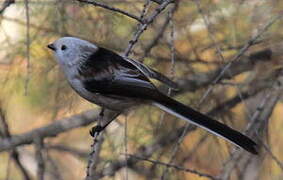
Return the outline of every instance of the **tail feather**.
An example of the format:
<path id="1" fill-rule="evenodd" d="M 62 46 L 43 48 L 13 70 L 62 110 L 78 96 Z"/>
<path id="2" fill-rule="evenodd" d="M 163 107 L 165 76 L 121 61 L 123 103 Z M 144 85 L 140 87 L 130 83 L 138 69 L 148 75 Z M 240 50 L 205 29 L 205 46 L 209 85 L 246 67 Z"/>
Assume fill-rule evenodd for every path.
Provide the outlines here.
<path id="1" fill-rule="evenodd" d="M 212 133 L 223 138 L 253 154 L 258 154 L 257 148 L 257 144 L 252 140 L 248 137 L 233 129 L 224 124 L 212 119 L 207 116 L 200 113 L 189 107 L 184 105 L 177 101 L 171 98 L 164 95 L 161 95 L 160 97 L 156 99 L 156 101 L 154 105 L 169 113 L 189 122 L 193 124 L 203 128 Z"/>

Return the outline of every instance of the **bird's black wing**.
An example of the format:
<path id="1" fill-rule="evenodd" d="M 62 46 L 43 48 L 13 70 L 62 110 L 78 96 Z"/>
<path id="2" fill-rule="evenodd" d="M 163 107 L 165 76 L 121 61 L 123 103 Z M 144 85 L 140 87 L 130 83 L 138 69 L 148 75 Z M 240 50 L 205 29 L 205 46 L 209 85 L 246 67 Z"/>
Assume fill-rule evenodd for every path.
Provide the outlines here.
<path id="1" fill-rule="evenodd" d="M 99 48 L 99 50 L 92 54 L 80 67 L 79 72 L 83 80 L 84 88 L 91 92 L 96 93 L 100 93 L 104 95 L 112 95 L 137 98 L 149 99 L 158 92 L 156 88 L 142 71 L 134 65 L 125 60 L 124 58 L 117 54 L 113 52 L 103 48 Z"/>

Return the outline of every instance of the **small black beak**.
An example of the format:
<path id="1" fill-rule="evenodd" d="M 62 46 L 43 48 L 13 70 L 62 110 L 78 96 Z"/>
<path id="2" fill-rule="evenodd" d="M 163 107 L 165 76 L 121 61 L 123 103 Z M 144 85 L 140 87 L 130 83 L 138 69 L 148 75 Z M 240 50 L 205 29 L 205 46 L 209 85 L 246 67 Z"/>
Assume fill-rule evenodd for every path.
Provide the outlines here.
<path id="1" fill-rule="evenodd" d="M 48 48 L 54 51 L 56 51 L 56 49 L 54 45 L 52 44 L 47 45 Z"/>

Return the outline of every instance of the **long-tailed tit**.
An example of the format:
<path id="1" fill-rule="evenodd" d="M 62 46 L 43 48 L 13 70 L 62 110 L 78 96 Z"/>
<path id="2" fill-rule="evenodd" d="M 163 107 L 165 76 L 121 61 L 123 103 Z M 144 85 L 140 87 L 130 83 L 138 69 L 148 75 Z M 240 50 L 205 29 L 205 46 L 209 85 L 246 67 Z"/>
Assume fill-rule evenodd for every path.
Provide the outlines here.
<path id="1" fill-rule="evenodd" d="M 122 111 L 136 105 L 146 103 L 152 104 L 169 113 L 200 127 L 214 134 L 223 138 L 253 154 L 257 154 L 257 144 L 248 137 L 233 129 L 171 98 L 161 93 L 148 78 L 154 78 L 166 84 L 171 87 L 176 88 L 176 84 L 163 75 L 140 63 L 131 59 L 119 55 L 111 51 L 84 40 L 72 37 L 63 37 L 48 45 L 48 48 L 52 49 L 59 64 L 72 88 L 81 96 L 87 100 L 103 107 L 113 110 Z"/>

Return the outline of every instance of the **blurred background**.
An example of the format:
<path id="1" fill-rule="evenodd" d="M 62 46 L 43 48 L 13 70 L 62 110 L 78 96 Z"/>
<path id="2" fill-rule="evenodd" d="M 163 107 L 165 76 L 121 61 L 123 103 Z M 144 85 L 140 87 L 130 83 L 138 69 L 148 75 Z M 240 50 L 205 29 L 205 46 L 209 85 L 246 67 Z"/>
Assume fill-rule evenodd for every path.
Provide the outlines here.
<path id="1" fill-rule="evenodd" d="M 88 131 L 95 125 L 89 121 L 79 124 L 74 123 L 77 118 L 95 118 L 100 107 L 92 104 L 81 98 L 69 87 L 52 54 L 46 45 L 63 36 L 75 36 L 94 42 L 99 45 L 138 60 L 176 81 L 180 86 L 180 91 L 172 91 L 158 82 L 154 82 L 163 92 L 188 105 L 248 135 L 260 145 L 259 156 L 254 156 L 203 130 L 187 124 L 183 121 L 151 106 L 140 106 L 126 114 L 121 115 L 102 133 L 96 153 L 95 179 L 192 179 L 196 180 L 213 179 L 250 180 L 283 180 L 283 154 L 279 150 L 283 148 L 282 93 L 283 24 L 282 18 L 283 2 L 278 0 L 180 0 L 169 3 L 165 0 L 110 0 L 106 1 L 80 0 L 1 0 L 0 5 L 0 153 L 0 180 L 41 179 L 56 179 L 62 180 L 84 179 L 93 140 Z M 116 11 L 118 9 L 131 14 L 134 18 Z M 57 127 L 57 122 L 67 122 L 63 126 Z M 6 145 L 10 138 L 13 145 Z M 51 126 L 59 129 L 46 129 Z"/>

